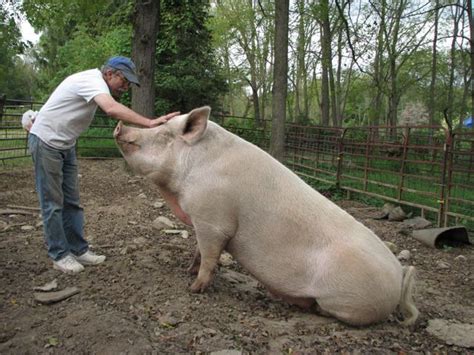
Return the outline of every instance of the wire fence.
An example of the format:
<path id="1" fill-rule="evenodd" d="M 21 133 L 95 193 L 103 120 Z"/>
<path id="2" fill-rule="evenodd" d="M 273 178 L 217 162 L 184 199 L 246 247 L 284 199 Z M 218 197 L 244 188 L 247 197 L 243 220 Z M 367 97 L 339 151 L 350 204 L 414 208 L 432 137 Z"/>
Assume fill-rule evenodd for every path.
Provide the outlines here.
<path id="1" fill-rule="evenodd" d="M 439 226 L 462 224 L 474 225 L 474 131 L 468 130 L 451 132 L 440 126 L 399 126 L 338 128 L 301 125 L 290 123 L 286 124 L 285 158 L 284 163 L 303 179 L 314 186 L 318 184 L 334 185 L 350 193 L 356 193 L 422 210 L 421 215 L 436 221 Z M 0 160 L 4 166 L 9 162 L 28 157 L 27 142 L 27 132 L 21 128 L 21 115 L 28 109 L 38 110 L 41 103 L 13 101 L 4 101 L 0 116 Z M 79 157 L 109 158 L 121 156 L 113 139 L 113 131 L 116 121 L 98 113 L 90 127 L 80 138 L 77 145 Z M 212 119 L 230 131 L 266 150 L 270 144 L 271 122 L 264 119 L 258 127 L 251 118 L 220 115 Z"/>

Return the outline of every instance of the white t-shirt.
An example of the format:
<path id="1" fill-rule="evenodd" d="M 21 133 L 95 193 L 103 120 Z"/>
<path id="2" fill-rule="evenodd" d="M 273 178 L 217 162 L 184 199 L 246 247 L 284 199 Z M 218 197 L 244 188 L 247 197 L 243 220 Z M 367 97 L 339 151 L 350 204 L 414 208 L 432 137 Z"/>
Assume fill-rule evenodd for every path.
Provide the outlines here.
<path id="1" fill-rule="evenodd" d="M 45 143 L 53 148 L 62 149 L 67 149 L 74 146 L 78 137 L 90 124 L 98 107 L 93 98 L 99 94 L 105 93 L 110 95 L 110 91 L 99 69 L 93 69 L 74 74 L 66 78 L 54 91 L 38 113 L 36 117 L 35 122 L 30 132 L 38 137 Z"/>

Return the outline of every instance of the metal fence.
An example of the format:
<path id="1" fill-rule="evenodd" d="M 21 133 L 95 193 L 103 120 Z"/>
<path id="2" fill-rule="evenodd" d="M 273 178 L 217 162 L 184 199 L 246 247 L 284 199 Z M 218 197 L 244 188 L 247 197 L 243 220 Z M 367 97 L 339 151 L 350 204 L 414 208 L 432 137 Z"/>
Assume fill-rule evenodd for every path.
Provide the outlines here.
<path id="1" fill-rule="evenodd" d="M 474 225 L 474 132 L 468 130 L 451 133 L 441 126 L 410 126 L 337 128 L 286 124 L 286 153 L 284 163 L 307 182 L 334 185 L 346 191 L 357 193 L 419 209 L 423 216 L 436 220 L 440 227 L 460 223 Z M 5 161 L 28 156 L 26 145 L 27 136 L 20 123 L 22 113 L 30 108 L 37 109 L 40 102 L 27 105 L 12 101 L 10 105 L 5 105 L 0 117 L 0 159 L 4 165 Z M 111 135 L 116 121 L 97 114 L 92 125 L 81 137 L 78 143 L 79 157 L 105 157 L 120 156 Z M 261 126 L 256 126 L 251 119 L 233 116 L 214 116 L 213 120 L 239 136 L 267 150 L 270 142 L 271 122 L 263 121 Z"/>

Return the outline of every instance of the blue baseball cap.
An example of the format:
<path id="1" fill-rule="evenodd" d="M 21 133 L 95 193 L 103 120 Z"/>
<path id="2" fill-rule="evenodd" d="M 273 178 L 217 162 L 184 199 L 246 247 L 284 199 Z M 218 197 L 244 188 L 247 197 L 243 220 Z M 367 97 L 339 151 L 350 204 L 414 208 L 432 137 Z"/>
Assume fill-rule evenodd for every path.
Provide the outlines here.
<path id="1" fill-rule="evenodd" d="M 140 86 L 138 78 L 136 74 L 136 67 L 132 60 L 129 58 L 121 56 L 115 56 L 110 58 L 109 58 L 105 65 L 112 68 L 119 70 L 129 82 Z"/>

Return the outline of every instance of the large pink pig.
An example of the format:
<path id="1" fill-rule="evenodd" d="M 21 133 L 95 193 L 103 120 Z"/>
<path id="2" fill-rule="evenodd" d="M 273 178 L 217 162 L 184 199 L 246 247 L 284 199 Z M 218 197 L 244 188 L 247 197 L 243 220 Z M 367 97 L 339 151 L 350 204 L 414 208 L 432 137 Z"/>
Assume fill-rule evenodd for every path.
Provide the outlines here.
<path id="1" fill-rule="evenodd" d="M 418 313 L 412 299 L 414 267 L 403 268 L 395 256 L 375 234 L 343 210 L 302 181 L 298 176 L 261 149 L 231 133 L 209 120 L 210 107 L 202 107 L 175 118 L 160 126 L 150 129 L 140 129 L 118 125 L 113 135 L 130 167 L 153 181 L 173 212 L 185 223 L 194 227 L 197 239 L 197 253 L 189 270 L 198 275 L 190 289 L 195 292 L 200 292 L 210 285 L 221 252 L 226 249 L 246 270 L 267 287 L 271 293 L 290 303 L 309 308 L 313 307 L 323 314 L 333 316 L 349 324 L 365 325 L 386 319 L 398 307 L 405 317 L 404 324 L 409 325 L 416 321 Z"/>

